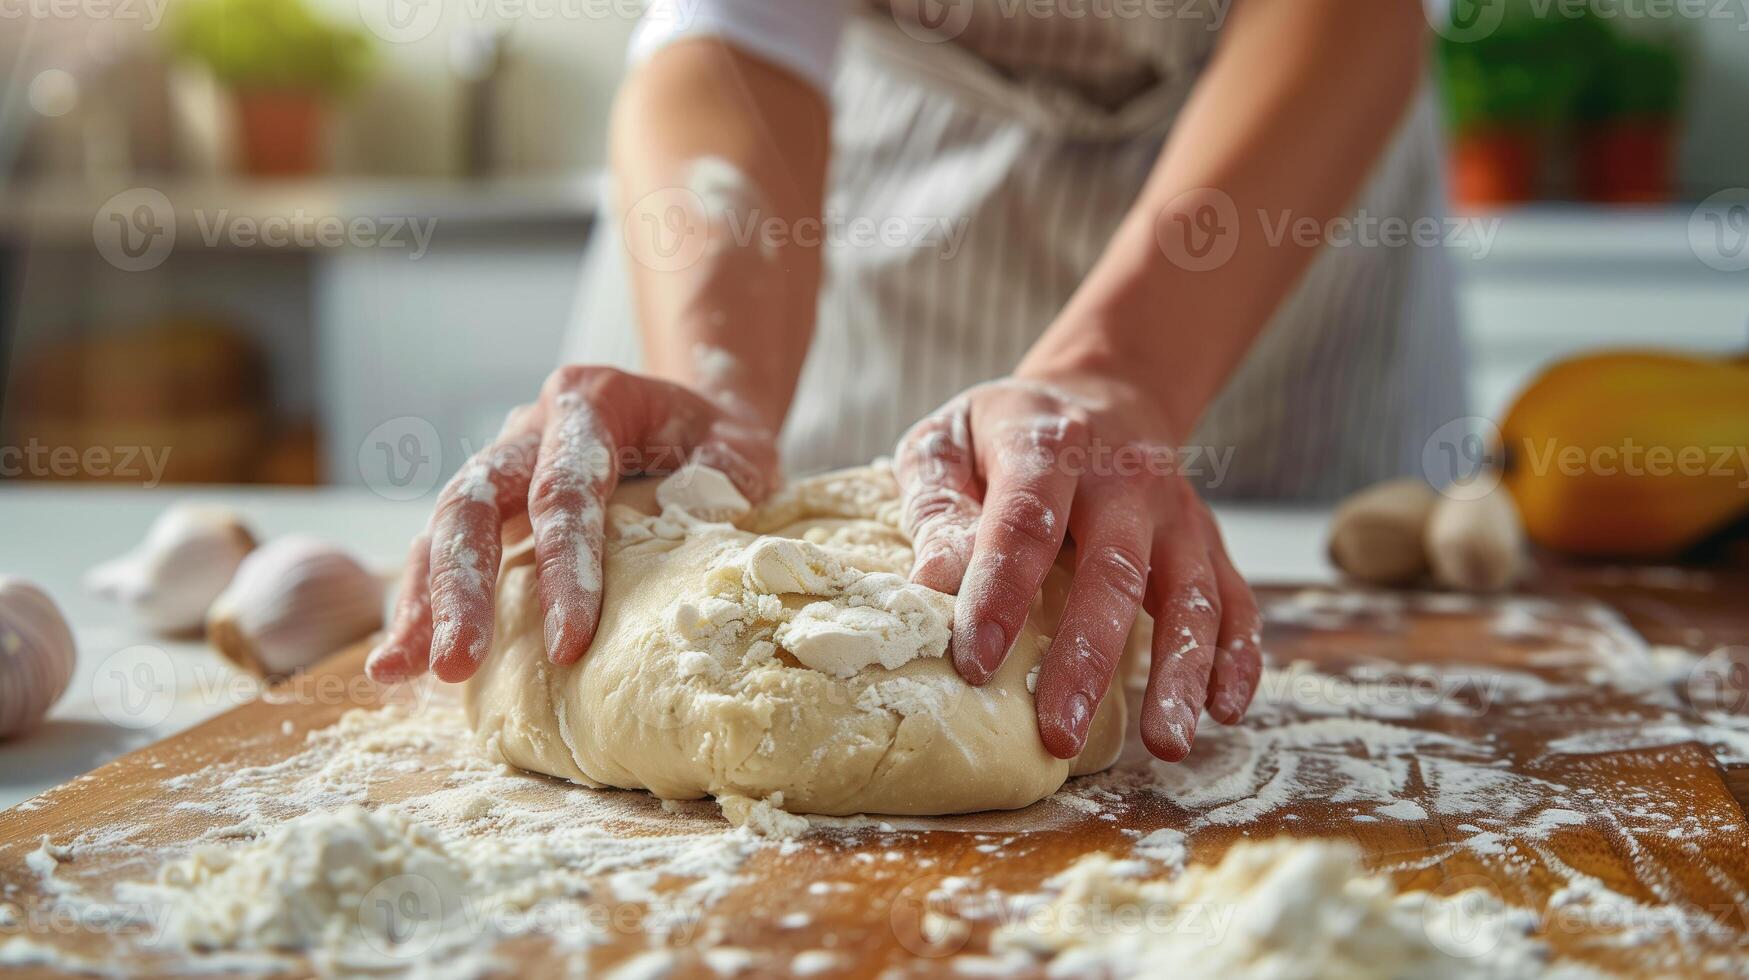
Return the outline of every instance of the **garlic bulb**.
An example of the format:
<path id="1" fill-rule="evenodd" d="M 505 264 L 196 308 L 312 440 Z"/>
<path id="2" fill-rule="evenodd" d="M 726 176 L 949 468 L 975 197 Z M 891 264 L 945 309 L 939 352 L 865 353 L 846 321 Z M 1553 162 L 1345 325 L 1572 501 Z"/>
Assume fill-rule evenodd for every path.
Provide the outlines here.
<path id="1" fill-rule="evenodd" d="M 157 632 L 172 634 L 198 631 L 204 622 L 209 605 L 229 582 L 243 559 L 255 546 L 255 539 L 237 516 L 223 509 L 186 504 L 171 507 L 158 517 L 137 549 L 93 569 L 86 577 L 87 588 L 100 597 L 125 603 L 143 623 Z"/>
<path id="2" fill-rule="evenodd" d="M 383 624 L 383 583 L 346 552 L 328 543 L 304 536 L 290 536 L 269 542 L 250 554 L 242 563 L 230 584 L 212 604 L 207 617 L 207 638 L 222 654 L 246 669 L 265 676 L 287 676 L 376 631 Z"/>
<path id="3" fill-rule="evenodd" d="M 40 589 L 24 580 L 0 576 L 0 739 L 24 733 L 36 726 L 66 689 L 73 673 L 75 649 L 71 630 L 54 602 Z"/>

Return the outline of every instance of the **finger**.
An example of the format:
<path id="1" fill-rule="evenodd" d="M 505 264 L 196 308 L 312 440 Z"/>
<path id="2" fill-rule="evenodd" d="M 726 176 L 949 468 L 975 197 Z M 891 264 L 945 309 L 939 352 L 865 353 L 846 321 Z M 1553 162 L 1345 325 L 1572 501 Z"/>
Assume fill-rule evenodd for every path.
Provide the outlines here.
<path id="1" fill-rule="evenodd" d="M 1240 721 L 1255 694 L 1262 671 L 1260 642 L 1262 621 L 1257 602 L 1250 588 L 1231 563 L 1210 516 L 1205 534 L 1211 543 L 1210 558 L 1219 595 L 1221 618 L 1211 681 L 1206 702 L 1210 715 L 1222 724 L 1233 725 Z"/>
<path id="2" fill-rule="evenodd" d="M 427 669 L 432 638 L 432 625 L 429 590 L 430 536 L 428 531 L 419 533 L 411 544 L 390 626 L 384 639 L 368 656 L 365 669 L 369 677 L 380 683 L 393 683 L 418 675 Z"/>
<path id="3" fill-rule="evenodd" d="M 549 661 L 560 666 L 576 662 L 592 642 L 600 614 L 605 533 L 605 504 L 619 481 L 614 457 L 619 443 L 611 431 L 609 418 L 599 407 L 617 399 L 627 403 L 619 407 L 636 412 L 637 394 L 613 381 L 583 389 L 582 384 L 563 385 L 552 395 L 528 503 L 537 563 L 537 591 L 543 613 L 543 632 Z"/>
<path id="4" fill-rule="evenodd" d="M 690 460 L 723 472 L 750 503 L 757 503 L 770 495 L 782 481 L 774 440 L 770 432 L 754 423 L 719 416 L 712 424 Z"/>
<path id="5" fill-rule="evenodd" d="M 902 496 L 904 528 L 912 539 L 915 556 L 911 580 L 939 592 L 958 594 L 971 559 L 976 527 L 981 509 L 975 495 L 977 482 L 966 403 L 957 399 L 938 412 L 918 422 L 900 439 L 894 471 Z"/>
<path id="6" fill-rule="evenodd" d="M 442 681 L 459 682 L 473 675 L 489 650 L 493 632 L 495 589 L 502 549 L 502 520 L 521 511 L 530 475 L 530 462 L 538 450 L 537 414 L 530 408 L 514 412 L 495 441 L 467 461 L 441 493 L 432 518 L 429 554 L 429 590 L 432 637 L 429 656 L 432 670 Z"/>
<path id="7" fill-rule="evenodd" d="M 1153 527 L 1146 501 L 1138 488 L 1110 482 L 1081 485 L 1071 512 L 1071 528 L 1075 541 L 1076 564 L 1060 627 L 1044 659 L 1037 686 L 1038 725 L 1044 745 L 1053 756 L 1068 759 L 1080 754 L 1084 747 L 1094 712 L 1109 688 L 1144 595 Z"/>
<path id="8" fill-rule="evenodd" d="M 962 677 L 976 686 L 987 682 L 1005 659 L 1048 572 L 1061 549 L 1076 481 L 1070 467 L 1063 465 L 1064 450 L 1084 446 L 1085 436 L 1081 423 L 1059 416 L 1011 424 L 1008 430 L 994 433 L 993 446 L 979 450 L 987 485 L 982 512 L 975 531 L 974 550 L 956 604 L 953 644 L 954 663 Z"/>
<path id="9" fill-rule="evenodd" d="M 1151 754 L 1168 762 L 1180 761 L 1190 752 L 1212 668 L 1221 615 L 1213 572 L 1201 531 L 1194 526 L 1177 523 L 1156 533 L 1153 577 L 1150 581 L 1149 610 L 1155 621 L 1151 667 L 1142 710 L 1142 737 Z"/>

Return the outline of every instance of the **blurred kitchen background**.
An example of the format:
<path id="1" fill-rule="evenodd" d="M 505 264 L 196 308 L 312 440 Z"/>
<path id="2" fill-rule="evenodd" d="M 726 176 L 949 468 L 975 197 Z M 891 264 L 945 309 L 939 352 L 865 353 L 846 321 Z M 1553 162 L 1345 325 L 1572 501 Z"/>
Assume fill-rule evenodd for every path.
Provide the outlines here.
<path id="1" fill-rule="evenodd" d="M 556 361 L 594 211 L 607 115 L 640 4 L 634 0 L 0 0 L 0 419 L 0 447 L 171 447 L 165 481 L 366 484 L 397 500 L 422 496 L 495 430 L 507 407 L 528 399 Z M 1537 367 L 1578 348 L 1640 343 L 1705 351 L 1742 351 L 1749 329 L 1749 4 L 1738 0 L 1455 0 L 1457 9 L 1432 8 L 1434 67 L 1448 124 L 1454 206 L 1494 237 L 1454 247 L 1475 361 L 1475 407 L 1493 418 Z M 9 476 L 141 480 L 115 461 L 62 468 L 49 455 Z"/>

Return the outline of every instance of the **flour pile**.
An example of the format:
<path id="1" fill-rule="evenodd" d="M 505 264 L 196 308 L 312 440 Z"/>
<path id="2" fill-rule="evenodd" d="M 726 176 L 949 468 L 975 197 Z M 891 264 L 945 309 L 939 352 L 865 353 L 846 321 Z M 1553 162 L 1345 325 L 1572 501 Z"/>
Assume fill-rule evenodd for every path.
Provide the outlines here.
<path id="1" fill-rule="evenodd" d="M 537 934 L 554 947 L 559 961 L 586 964 L 590 949 L 633 934 L 654 946 L 677 940 L 715 948 L 721 940 L 698 928 L 706 910 L 744 881 L 743 866 L 757 852 L 782 848 L 778 842 L 726 827 L 713 806 L 666 810 L 642 796 L 585 792 L 515 772 L 491 761 L 467 730 L 460 707 L 439 690 L 435 698 L 345 714 L 337 725 L 310 733 L 304 750 L 275 765 L 203 771 L 166 781 L 166 808 L 206 817 L 213 826 L 184 850 L 153 846 L 144 825 L 120 825 L 63 843 L 45 843 L 29 864 L 63 919 L 96 924 L 136 942 L 147 958 L 108 961 L 104 974 L 176 973 L 199 967 L 259 974 L 307 966 L 323 976 L 414 973 L 430 977 L 475 977 L 506 967 L 496 950 L 504 940 Z M 0 942 L 0 961 L 39 962 L 71 970 L 90 970 L 94 959 L 14 939 Z M 103 867 L 117 861 L 159 868 L 154 877 L 107 884 Z"/>
<path id="2" fill-rule="evenodd" d="M 1484 893 L 1472 892 L 1444 899 L 1420 893 L 1399 895 L 1388 878 L 1367 875 L 1352 844 L 1277 838 L 1266 842 L 1237 844 L 1216 866 L 1192 868 L 1172 880 L 1140 877 L 1136 865 L 1101 855 L 1086 857 L 1047 883 L 1057 895 L 996 932 L 991 948 L 997 952 L 1021 952 L 1047 960 L 1051 977 L 1169 975 L 1186 980 L 1314 980 L 1335 977 L 1375 980 L 1515 980 L 1546 976 L 1591 977 L 1589 971 L 1550 973 L 1546 946 L 1527 937 L 1531 916 L 1512 913 Z"/>
<path id="3" fill-rule="evenodd" d="M 163 868 L 155 882 L 124 884 L 117 897 L 158 906 L 166 911 L 164 938 L 168 943 L 192 949 L 314 951 L 325 955 L 324 968 L 354 970 L 401 966 L 442 942 L 452 950 L 468 945 L 467 917 L 479 910 L 464 907 L 470 896 L 484 893 L 491 870 L 451 853 L 439 834 L 392 812 L 373 813 L 355 805 L 336 811 L 318 811 L 290 821 L 240 849 L 207 844 Z"/>

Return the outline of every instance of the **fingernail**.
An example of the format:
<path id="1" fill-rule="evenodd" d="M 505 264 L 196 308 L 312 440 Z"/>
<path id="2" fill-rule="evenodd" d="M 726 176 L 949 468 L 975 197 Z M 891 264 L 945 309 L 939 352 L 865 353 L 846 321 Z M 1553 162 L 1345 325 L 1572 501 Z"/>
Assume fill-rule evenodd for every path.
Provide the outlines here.
<path id="1" fill-rule="evenodd" d="M 549 609 L 543 619 L 543 634 L 548 660 L 557 664 L 569 641 L 568 632 L 562 610 L 555 607 Z"/>
<path id="2" fill-rule="evenodd" d="M 979 625 L 975 634 L 974 651 L 978 663 L 987 676 L 993 675 L 1000 666 L 1008 650 L 1008 642 L 1000 626 L 993 622 L 986 622 Z"/>
<path id="3" fill-rule="evenodd" d="M 1067 732 L 1071 739 L 1075 754 L 1079 754 L 1084 747 L 1092 714 L 1092 702 L 1085 693 L 1078 692 L 1071 696 L 1065 707 L 1064 717 L 1067 724 Z"/>

